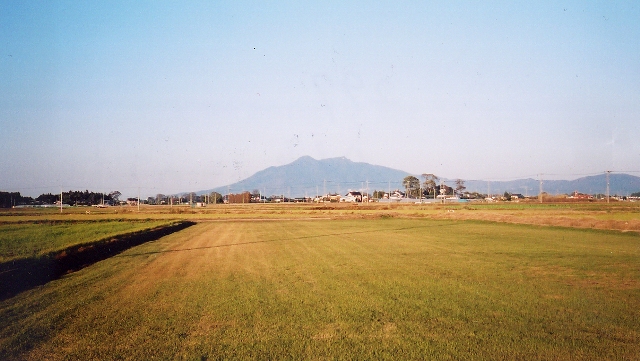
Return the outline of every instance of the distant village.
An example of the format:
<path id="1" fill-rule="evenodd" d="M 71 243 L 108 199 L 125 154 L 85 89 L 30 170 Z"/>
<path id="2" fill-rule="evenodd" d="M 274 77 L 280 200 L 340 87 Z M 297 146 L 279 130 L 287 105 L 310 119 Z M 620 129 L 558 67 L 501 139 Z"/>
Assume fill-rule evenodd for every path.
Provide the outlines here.
<path id="1" fill-rule="evenodd" d="M 430 203 L 497 202 L 593 202 L 597 201 L 634 202 L 640 200 L 640 191 L 627 196 L 599 194 L 584 194 L 576 191 L 571 194 L 550 195 L 544 192 L 533 196 L 525 196 L 519 193 L 485 194 L 474 192 L 467 192 L 463 180 L 455 180 L 455 187 L 448 186 L 437 177 L 431 174 L 424 174 L 422 183 L 417 177 L 408 176 L 403 179 L 404 189 L 386 190 L 350 190 L 343 194 L 337 193 L 300 197 L 289 197 L 283 194 L 264 195 L 257 189 L 236 193 L 223 194 L 216 192 L 197 194 L 193 192 L 176 195 L 157 194 L 156 196 L 143 199 L 136 197 L 122 198 L 122 192 L 114 191 L 107 194 L 86 191 L 70 191 L 57 194 L 43 194 L 35 198 L 23 196 L 18 192 L 0 192 L 0 208 L 90 206 L 100 208 L 119 206 L 157 205 L 202 207 L 219 204 L 278 203 L 368 203 L 372 202 L 389 203 L 411 203 L 415 204 Z"/>

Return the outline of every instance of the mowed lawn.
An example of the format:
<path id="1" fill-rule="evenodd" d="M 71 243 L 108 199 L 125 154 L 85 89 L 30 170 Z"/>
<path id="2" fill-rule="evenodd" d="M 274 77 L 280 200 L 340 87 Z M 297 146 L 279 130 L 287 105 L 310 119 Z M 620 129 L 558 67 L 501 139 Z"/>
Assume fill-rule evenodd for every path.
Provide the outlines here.
<path id="1" fill-rule="evenodd" d="M 150 242 L 41 287 L 0 302 L 0 359 L 53 360 L 167 359 L 192 360 L 236 359 L 410 359 L 633 360 L 640 356 L 640 238 L 638 234 L 466 221 L 410 219 L 269 221 L 257 222 L 204 222 L 154 242 Z"/>

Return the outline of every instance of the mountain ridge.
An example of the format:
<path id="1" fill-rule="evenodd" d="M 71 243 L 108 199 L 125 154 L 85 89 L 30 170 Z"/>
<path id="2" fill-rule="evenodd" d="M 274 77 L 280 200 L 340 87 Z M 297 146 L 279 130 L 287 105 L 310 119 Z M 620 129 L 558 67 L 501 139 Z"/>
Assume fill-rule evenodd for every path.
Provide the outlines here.
<path id="1" fill-rule="evenodd" d="M 280 166 L 271 166 L 260 171 L 245 179 L 235 183 L 211 189 L 195 192 L 199 195 L 213 191 L 223 194 L 257 190 L 266 195 L 283 195 L 293 197 L 309 196 L 318 194 L 333 193 L 338 193 L 342 194 L 351 190 L 365 190 L 368 184 L 371 192 L 374 186 L 378 189 L 396 189 L 402 187 L 402 179 L 411 173 L 388 167 L 361 162 L 354 162 L 344 157 L 336 157 L 317 160 L 309 156 L 303 156 L 290 163 Z"/>
<path id="2" fill-rule="evenodd" d="M 336 157 L 317 160 L 309 156 L 303 156 L 290 163 L 279 166 L 270 166 L 236 183 L 196 192 L 196 194 L 204 194 L 214 191 L 223 194 L 257 190 L 263 195 L 284 195 L 288 197 L 314 196 L 318 194 L 336 193 L 343 194 L 351 190 L 367 191 L 403 189 L 402 180 L 408 175 L 420 176 L 404 171 L 384 166 L 374 165 L 364 162 L 354 162 L 345 157 Z M 571 194 L 575 191 L 587 194 L 606 194 L 606 173 L 598 175 L 587 176 L 571 180 L 542 180 L 542 191 L 551 194 Z M 541 181 L 530 178 L 507 181 L 495 181 L 473 180 L 465 181 L 466 190 L 470 192 L 501 194 L 505 192 L 527 195 L 538 195 Z M 640 191 L 640 177 L 622 173 L 613 173 L 609 175 L 610 194 L 626 195 Z M 454 179 L 440 177 L 447 185 L 453 186 Z"/>

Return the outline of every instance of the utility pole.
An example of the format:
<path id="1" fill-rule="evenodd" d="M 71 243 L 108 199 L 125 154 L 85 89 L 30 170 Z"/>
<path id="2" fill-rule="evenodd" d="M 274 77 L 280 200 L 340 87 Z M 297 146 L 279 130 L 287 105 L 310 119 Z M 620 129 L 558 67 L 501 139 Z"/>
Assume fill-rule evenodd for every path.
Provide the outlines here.
<path id="1" fill-rule="evenodd" d="M 408 184 L 405 184 L 405 194 L 408 200 L 409 197 Z"/>
<path id="2" fill-rule="evenodd" d="M 366 184 L 366 188 L 367 200 L 368 204 L 370 202 L 369 193 L 369 182 L 367 179 Z"/>
<path id="3" fill-rule="evenodd" d="M 60 199 L 60 213 L 62 213 L 63 209 L 62 205 L 63 203 L 62 204 L 63 193 L 61 188 Z"/>
<path id="4" fill-rule="evenodd" d="M 611 202 L 610 201 L 610 185 L 609 176 L 611 172 L 612 171 L 607 170 L 606 173 L 606 193 L 607 203 Z"/>
<path id="5" fill-rule="evenodd" d="M 542 203 L 543 199 L 542 192 L 543 194 L 543 185 L 542 174 L 540 174 L 539 177 L 539 202 Z"/>
<path id="6" fill-rule="evenodd" d="M 487 181 L 487 185 L 488 189 L 487 198 L 491 198 L 490 193 L 490 183 L 491 182 Z"/>
<path id="7" fill-rule="evenodd" d="M 324 179 L 323 192 L 323 204 L 324 202 L 324 198 L 326 195 L 326 179 Z"/>
<path id="8" fill-rule="evenodd" d="M 140 211 L 140 187 L 138 187 L 138 200 L 137 204 L 138 212 Z"/>

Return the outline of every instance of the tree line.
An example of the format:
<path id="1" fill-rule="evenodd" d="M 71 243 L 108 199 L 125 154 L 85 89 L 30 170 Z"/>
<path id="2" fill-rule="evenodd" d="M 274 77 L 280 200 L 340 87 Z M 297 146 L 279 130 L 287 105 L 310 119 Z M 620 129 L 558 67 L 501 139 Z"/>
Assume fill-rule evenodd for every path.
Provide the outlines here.
<path id="1" fill-rule="evenodd" d="M 439 195 L 450 196 L 457 196 L 461 198 L 482 198 L 481 194 L 475 192 L 471 193 L 464 191 L 466 190 L 465 181 L 461 179 L 455 179 L 453 187 L 445 184 L 439 177 L 434 174 L 428 173 L 421 174 L 422 182 L 418 177 L 410 175 L 405 177 L 402 182 L 405 191 L 395 190 L 391 193 L 400 193 L 403 197 L 412 198 L 435 198 Z M 371 195 L 373 199 L 379 199 L 384 198 L 388 191 L 382 190 L 375 190 Z"/>
<path id="2" fill-rule="evenodd" d="M 113 191 L 108 194 L 92 192 L 87 190 L 83 191 L 70 191 L 66 192 L 62 192 L 62 203 L 70 205 L 88 205 L 111 204 L 118 204 L 121 193 L 118 191 Z M 54 194 L 50 193 L 42 194 L 35 198 L 27 196 L 23 196 L 18 192 L 6 192 L 0 191 L 0 208 L 10 208 L 15 206 L 32 205 L 38 205 L 55 204 L 60 202 L 60 194 Z"/>
<path id="3" fill-rule="evenodd" d="M 149 197 L 145 200 L 141 200 L 141 202 L 152 205 L 163 205 L 193 203 L 200 203 L 219 204 L 224 203 L 224 196 L 217 192 L 213 192 L 206 194 L 198 195 L 194 192 L 189 193 L 185 193 L 177 195 L 167 195 L 159 193 L 154 197 Z"/>
<path id="4" fill-rule="evenodd" d="M 415 176 L 408 176 L 403 179 L 403 185 L 406 191 L 406 195 L 411 198 L 420 198 L 425 197 L 430 198 L 434 198 L 438 195 L 454 195 L 462 197 L 466 188 L 464 180 L 460 179 L 455 179 L 455 188 L 445 185 L 438 176 L 428 173 L 422 174 L 423 182 Z"/>

